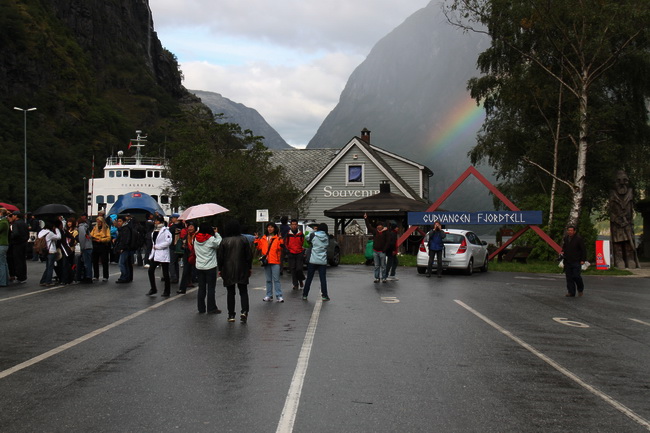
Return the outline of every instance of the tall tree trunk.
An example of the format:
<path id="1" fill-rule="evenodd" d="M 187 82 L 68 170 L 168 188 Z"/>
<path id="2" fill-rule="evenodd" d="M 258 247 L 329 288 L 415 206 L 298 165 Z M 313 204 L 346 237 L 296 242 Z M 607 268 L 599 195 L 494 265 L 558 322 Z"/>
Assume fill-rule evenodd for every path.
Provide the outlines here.
<path id="1" fill-rule="evenodd" d="M 554 220 L 554 206 L 557 187 L 558 152 L 561 129 L 562 117 L 562 108 L 563 92 L 564 86 L 560 82 L 559 89 L 556 130 L 554 136 L 553 166 L 552 184 L 550 194 L 548 229 L 550 233 Z"/>
<path id="2" fill-rule="evenodd" d="M 580 91 L 579 106 L 580 126 L 576 169 L 575 174 L 573 199 L 569 216 L 568 223 L 577 226 L 580 217 L 586 182 L 586 169 L 588 145 L 588 91 L 587 72 L 584 72 Z"/>

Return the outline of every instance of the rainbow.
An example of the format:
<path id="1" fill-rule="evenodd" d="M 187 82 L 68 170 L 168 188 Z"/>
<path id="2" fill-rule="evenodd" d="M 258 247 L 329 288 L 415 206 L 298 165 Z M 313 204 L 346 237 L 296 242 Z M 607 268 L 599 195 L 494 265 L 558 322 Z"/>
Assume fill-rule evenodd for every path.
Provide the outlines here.
<path id="1" fill-rule="evenodd" d="M 464 95 L 443 118 L 437 121 L 427 140 L 427 145 L 433 155 L 449 147 L 452 147 L 460 141 L 475 140 L 475 135 L 480 128 L 485 118 L 485 114 L 482 105 L 477 105 L 475 100 L 471 99 L 468 95 Z"/>

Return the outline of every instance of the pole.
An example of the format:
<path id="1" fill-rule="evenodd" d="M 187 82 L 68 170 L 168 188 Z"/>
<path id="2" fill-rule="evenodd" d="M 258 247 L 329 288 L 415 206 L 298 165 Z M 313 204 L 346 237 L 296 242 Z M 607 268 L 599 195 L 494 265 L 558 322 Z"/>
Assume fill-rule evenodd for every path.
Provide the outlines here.
<path id="1" fill-rule="evenodd" d="M 14 109 L 19 111 L 23 111 L 24 115 L 24 212 L 25 214 L 28 210 L 28 199 L 27 190 L 28 192 L 27 183 L 27 124 L 26 122 L 27 118 L 26 116 L 28 111 L 34 111 L 38 109 L 34 107 L 26 109 L 23 109 L 19 107 L 14 107 Z"/>

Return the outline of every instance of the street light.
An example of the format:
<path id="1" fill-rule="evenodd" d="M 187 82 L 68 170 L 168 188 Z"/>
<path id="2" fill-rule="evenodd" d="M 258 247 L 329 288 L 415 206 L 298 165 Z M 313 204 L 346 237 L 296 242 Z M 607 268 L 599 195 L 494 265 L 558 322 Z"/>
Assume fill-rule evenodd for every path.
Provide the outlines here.
<path id="1" fill-rule="evenodd" d="M 27 126 L 26 119 L 27 119 L 26 115 L 28 111 L 34 111 L 38 109 L 34 107 L 33 108 L 23 109 L 19 107 L 14 107 L 14 109 L 19 111 L 23 111 L 24 115 L 24 213 L 26 213 L 28 209 L 27 206 Z"/>

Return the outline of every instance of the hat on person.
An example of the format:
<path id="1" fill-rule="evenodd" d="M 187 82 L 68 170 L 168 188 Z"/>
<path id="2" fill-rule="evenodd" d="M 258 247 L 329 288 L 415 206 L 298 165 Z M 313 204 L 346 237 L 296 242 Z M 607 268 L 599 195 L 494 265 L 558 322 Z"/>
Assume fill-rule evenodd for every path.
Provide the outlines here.
<path id="1" fill-rule="evenodd" d="M 172 216 L 170 217 L 175 218 L 177 218 L 181 215 L 177 213 L 174 213 L 170 215 Z"/>
<path id="2" fill-rule="evenodd" d="M 19 211 L 14 211 L 13 210 L 12 215 L 19 216 L 21 215 L 21 212 Z"/>

